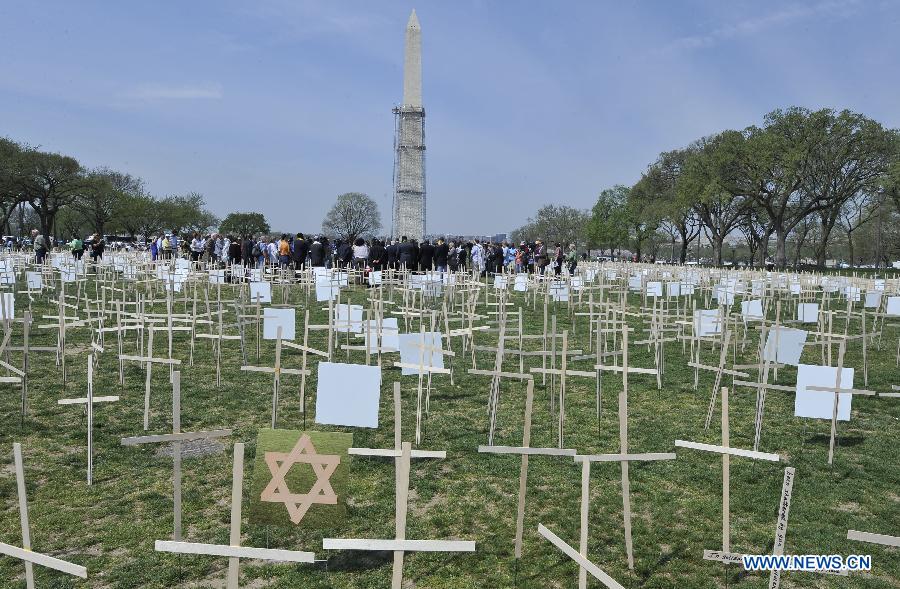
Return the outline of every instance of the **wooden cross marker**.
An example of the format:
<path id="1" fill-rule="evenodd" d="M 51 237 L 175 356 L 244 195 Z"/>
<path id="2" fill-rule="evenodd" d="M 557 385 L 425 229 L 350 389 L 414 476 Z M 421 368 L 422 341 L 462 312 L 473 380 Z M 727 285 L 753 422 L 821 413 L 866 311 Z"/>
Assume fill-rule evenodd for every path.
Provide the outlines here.
<path id="1" fill-rule="evenodd" d="M 314 553 L 279 549 L 266 549 L 240 546 L 241 534 L 241 510 L 243 483 L 243 465 L 244 443 L 235 443 L 234 448 L 230 535 L 229 545 L 223 545 L 159 540 L 155 541 L 155 551 L 229 557 L 226 585 L 226 589 L 239 589 L 239 559 L 244 558 L 284 562 L 311 563 L 316 559 Z"/>
<path id="2" fill-rule="evenodd" d="M 222 345 L 225 341 L 241 340 L 241 335 L 228 335 L 224 333 L 223 314 L 223 309 L 220 305 L 218 312 L 218 328 L 217 333 L 202 333 L 196 334 L 197 338 L 213 340 L 215 361 L 216 361 L 216 386 L 218 389 L 221 385 L 221 367 Z"/>
<path id="3" fill-rule="evenodd" d="M 900 537 L 853 530 L 848 530 L 847 539 L 893 547 L 900 547 Z"/>
<path id="4" fill-rule="evenodd" d="M 173 482 L 174 526 L 174 540 L 180 541 L 182 533 L 182 467 L 182 442 L 203 439 L 212 439 L 230 436 L 233 431 L 229 429 L 181 433 L 181 397 L 180 393 L 181 371 L 175 371 L 173 375 L 173 433 L 171 434 L 123 438 L 120 443 L 124 446 L 133 446 L 151 443 L 171 443 L 173 451 Z"/>
<path id="5" fill-rule="evenodd" d="M 395 520 L 396 532 L 395 539 L 345 539 L 323 538 L 323 550 L 394 551 L 394 559 L 391 589 L 401 589 L 402 585 L 405 552 L 414 551 L 437 552 L 475 552 L 475 541 L 410 540 L 406 539 L 406 525 L 408 506 L 410 468 L 411 458 L 446 458 L 446 452 L 412 450 L 410 442 L 401 442 L 400 419 L 400 383 L 396 382 L 394 386 L 395 428 L 395 448 L 391 450 L 356 448 L 350 448 L 349 453 L 359 455 L 394 457 L 396 466 L 396 497 Z"/>
<path id="6" fill-rule="evenodd" d="M 282 326 L 278 325 L 276 335 L 275 360 L 274 367 L 250 366 L 242 366 L 241 371 L 260 372 L 269 373 L 273 374 L 273 389 L 271 419 L 271 424 L 272 430 L 276 428 L 280 387 L 281 374 L 300 375 L 309 375 L 309 371 L 301 369 L 282 368 L 281 361 L 282 348 L 284 343 L 282 339 Z"/>
<path id="7" fill-rule="evenodd" d="M 145 385 L 144 414 L 144 421 L 143 425 L 145 431 L 149 430 L 150 398 L 150 389 L 153 364 L 176 365 L 180 365 L 181 361 L 178 359 L 153 357 L 153 337 L 154 331 L 152 327 L 149 330 L 147 349 L 148 356 L 136 355 L 119 355 L 119 360 L 140 362 L 144 367 L 146 372 Z"/>
<path id="8" fill-rule="evenodd" d="M 723 519 L 722 523 L 723 545 L 723 553 L 730 553 L 730 455 L 777 462 L 781 459 L 778 455 L 730 447 L 729 420 L 728 388 L 723 387 L 721 392 L 722 414 L 722 446 L 679 440 L 675 440 L 675 446 L 685 448 L 721 454 L 723 479 L 722 487 L 723 501 Z"/>
<path id="9" fill-rule="evenodd" d="M 87 481 L 88 485 L 92 485 L 93 477 L 93 435 L 94 403 L 114 402 L 119 400 L 119 396 L 105 396 L 95 397 L 93 393 L 93 368 L 94 370 L 93 353 L 87 357 L 87 396 L 83 398 L 63 399 L 58 400 L 58 405 L 85 405 L 87 420 Z"/>
<path id="10" fill-rule="evenodd" d="M 560 368 L 531 368 L 530 372 L 535 373 L 556 375 L 560 377 L 560 382 L 558 394 L 558 437 L 559 447 L 563 449 L 564 441 L 566 381 L 567 376 L 571 376 L 589 378 L 597 378 L 597 371 L 572 370 L 567 368 L 569 354 L 568 347 L 568 330 L 564 330 L 562 336 L 562 348 L 560 364 Z M 555 358 L 555 349 L 553 358 Z"/>
<path id="11" fill-rule="evenodd" d="M 581 568 L 580 570 L 588 572 L 602 583 L 609 589 L 624 589 L 624 587 L 602 570 L 544 526 L 539 524 L 538 529 L 538 533 L 549 541 L 567 556 L 578 564 Z"/>
<path id="12" fill-rule="evenodd" d="M 25 567 L 27 589 L 34 589 L 35 585 L 33 570 L 33 564 L 35 564 L 81 578 L 87 578 L 87 571 L 85 567 L 32 551 L 27 503 L 21 447 L 20 443 L 14 443 L 13 447 L 22 538 L 22 548 L 0 542 L 0 553 L 24 561 Z"/>
<path id="13" fill-rule="evenodd" d="M 617 454 L 577 455 L 573 458 L 576 463 L 582 463 L 581 525 L 581 530 L 579 550 L 582 556 L 587 557 L 589 494 L 590 468 L 592 462 L 620 462 L 623 468 L 622 481 L 623 505 L 623 516 L 625 535 L 626 551 L 629 569 L 634 569 L 633 552 L 633 546 L 631 522 L 630 483 L 626 466 L 630 461 L 643 461 L 676 460 L 676 453 L 652 453 L 632 454 L 624 453 Z M 582 567 L 579 576 L 579 589 L 586 589 L 586 570 Z"/>
<path id="14" fill-rule="evenodd" d="M 529 458 L 530 455 L 566 456 L 575 456 L 577 450 L 571 449 L 545 448 L 534 448 L 530 446 L 533 407 L 534 385 L 534 379 L 530 377 L 527 382 L 523 438 L 522 447 L 495 446 L 491 445 L 479 446 L 478 453 L 507 454 L 517 454 L 521 456 L 521 463 L 517 512 L 514 556 L 517 561 L 522 555 L 523 532 Z"/>

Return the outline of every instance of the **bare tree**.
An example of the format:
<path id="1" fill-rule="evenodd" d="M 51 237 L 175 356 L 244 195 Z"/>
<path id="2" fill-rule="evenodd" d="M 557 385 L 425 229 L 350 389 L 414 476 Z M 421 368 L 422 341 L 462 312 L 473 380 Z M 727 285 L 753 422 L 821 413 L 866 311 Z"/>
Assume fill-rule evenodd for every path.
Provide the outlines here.
<path id="1" fill-rule="evenodd" d="M 381 219 L 377 203 L 365 193 L 351 192 L 339 195 L 335 203 L 325 217 L 322 224 L 323 232 L 336 236 L 345 241 L 354 241 L 357 237 L 374 235 L 381 227 Z"/>

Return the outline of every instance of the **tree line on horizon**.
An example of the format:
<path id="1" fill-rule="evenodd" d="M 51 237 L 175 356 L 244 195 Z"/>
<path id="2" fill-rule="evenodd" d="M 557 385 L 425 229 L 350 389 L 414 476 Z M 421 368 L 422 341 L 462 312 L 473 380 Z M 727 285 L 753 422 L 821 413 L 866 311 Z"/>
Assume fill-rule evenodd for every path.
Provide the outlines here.
<path id="1" fill-rule="evenodd" d="M 83 166 L 73 157 L 51 152 L 0 137 L 0 230 L 9 235 L 25 236 L 31 228 L 37 228 L 47 239 L 81 237 L 95 232 L 100 235 L 117 234 L 130 237 L 155 235 L 165 231 L 206 231 L 220 222 L 207 208 L 203 195 L 195 192 L 159 197 L 149 194 L 141 178 L 104 167 L 90 168 Z"/>
<path id="2" fill-rule="evenodd" d="M 690 247 L 706 237 L 713 264 L 722 265 L 725 246 L 741 247 L 747 263 L 762 265 L 771 257 L 776 267 L 799 266 L 805 258 L 824 268 L 827 259 L 846 258 L 853 262 L 864 257 L 876 267 L 889 264 L 891 256 L 900 256 L 900 132 L 859 113 L 829 109 L 812 110 L 796 107 L 768 112 L 761 125 L 726 131 L 698 139 L 684 148 L 662 152 L 633 186 L 619 185 L 603 190 L 590 211 L 562 205 L 544 205 L 526 224 L 512 233 L 512 239 L 529 241 L 539 237 L 550 242 L 568 242 L 603 252 L 627 249 L 639 259 L 656 258 L 670 245 L 672 262 L 685 263 Z"/>

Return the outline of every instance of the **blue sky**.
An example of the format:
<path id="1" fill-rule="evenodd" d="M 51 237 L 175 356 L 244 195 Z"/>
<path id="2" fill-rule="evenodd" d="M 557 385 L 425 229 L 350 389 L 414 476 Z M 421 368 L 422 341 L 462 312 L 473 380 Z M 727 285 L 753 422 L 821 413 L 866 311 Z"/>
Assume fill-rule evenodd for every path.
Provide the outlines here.
<path id="1" fill-rule="evenodd" d="M 900 0 L 837 0 L 804 2 L 722 1 L 380 1 L 309 2 L 301 0 L 112 2 L 3 0 L 0 4 L 0 135 L 73 155 L 87 166 L 105 165 L 143 177 L 154 195 L 202 192 L 214 213 L 256 209 L 266 214 L 275 229 L 315 231 L 337 194 L 354 190 L 368 193 L 380 203 L 383 223 L 389 228 L 394 105 L 401 100 L 404 29 L 411 8 L 416 8 L 423 34 L 423 95 L 426 113 L 428 232 L 489 233 L 510 231 L 546 202 L 590 208 L 600 190 L 616 183 L 633 183 L 660 151 L 683 146 L 702 135 L 759 122 L 766 111 L 785 106 L 850 108 L 900 128 L 900 34 Z"/>

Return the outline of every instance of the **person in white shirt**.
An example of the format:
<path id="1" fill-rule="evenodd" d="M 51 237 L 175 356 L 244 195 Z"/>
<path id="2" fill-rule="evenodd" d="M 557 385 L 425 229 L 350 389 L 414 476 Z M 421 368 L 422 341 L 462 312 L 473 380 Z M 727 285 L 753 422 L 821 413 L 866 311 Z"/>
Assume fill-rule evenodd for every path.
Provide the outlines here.
<path id="1" fill-rule="evenodd" d="M 190 244 L 190 250 L 191 260 L 195 262 L 198 261 L 204 250 L 205 242 L 198 232 L 194 232 L 193 237 Z"/>

